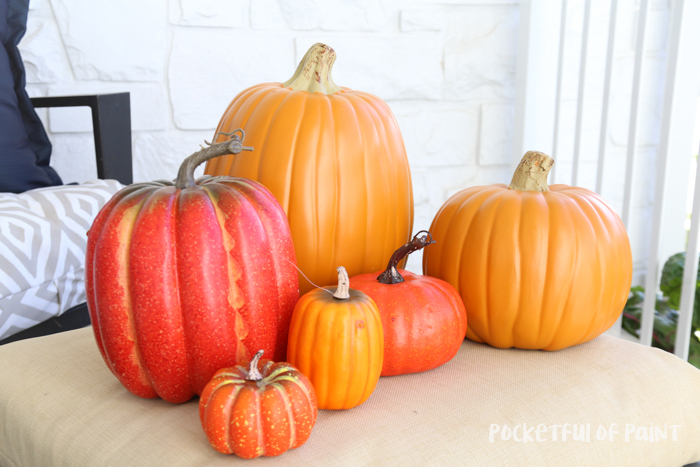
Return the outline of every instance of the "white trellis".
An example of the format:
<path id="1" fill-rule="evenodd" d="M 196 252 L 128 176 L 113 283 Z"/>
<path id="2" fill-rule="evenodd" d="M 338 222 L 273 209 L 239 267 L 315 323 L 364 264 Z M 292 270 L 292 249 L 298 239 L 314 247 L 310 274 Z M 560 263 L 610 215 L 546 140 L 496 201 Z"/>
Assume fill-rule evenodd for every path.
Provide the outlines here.
<path id="1" fill-rule="evenodd" d="M 660 126 L 660 137 L 655 160 L 654 198 L 649 245 L 641 245 L 649 252 L 645 272 L 646 300 L 644 304 L 640 334 L 640 343 L 651 345 L 654 317 L 655 293 L 658 288 L 661 266 L 670 254 L 686 248 L 686 259 L 675 353 L 687 360 L 698 263 L 698 242 L 700 235 L 700 183 L 694 186 L 692 221 L 686 244 L 685 213 L 688 173 L 692 156 L 697 149 L 692 147 L 695 114 L 700 88 L 700 0 L 671 0 L 668 21 L 664 98 Z M 564 53 L 569 7 L 569 1 L 523 0 L 521 5 L 513 161 L 517 162 L 526 150 L 537 149 L 550 152 L 556 160 L 560 150 L 562 87 L 565 72 Z M 640 121 L 644 107 L 642 90 L 652 0 L 637 0 L 636 33 L 633 76 L 629 84 L 632 94 L 629 110 L 629 120 L 621 217 L 628 230 L 632 229 L 633 193 L 640 188 L 635 176 L 635 165 L 642 163 L 639 149 Z M 611 93 L 620 20 L 620 0 L 613 0 L 604 4 L 610 8 L 601 113 L 595 188 L 599 194 L 603 191 L 604 167 L 609 158 L 607 140 L 610 125 Z M 583 133 L 583 114 L 587 104 L 586 83 L 590 77 L 589 54 L 592 0 L 583 0 L 582 29 L 571 175 L 572 184 L 579 184 Z M 552 176 L 558 181 L 562 174 L 553 169 Z M 621 318 L 612 330 L 620 332 Z M 700 181 L 700 163 L 696 180 Z"/>

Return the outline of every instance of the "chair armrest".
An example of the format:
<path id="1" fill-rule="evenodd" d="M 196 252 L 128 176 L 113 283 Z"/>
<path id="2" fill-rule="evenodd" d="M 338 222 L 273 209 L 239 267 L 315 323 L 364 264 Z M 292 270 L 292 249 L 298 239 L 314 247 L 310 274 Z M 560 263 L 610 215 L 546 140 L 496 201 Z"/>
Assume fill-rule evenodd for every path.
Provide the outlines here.
<path id="1" fill-rule="evenodd" d="M 133 184 L 130 107 L 130 97 L 129 92 L 123 93 L 75 96 L 44 97 L 30 98 L 34 107 L 62 107 L 85 106 L 91 107 L 96 155 L 98 178 L 103 179 L 115 179 L 124 185 Z"/>

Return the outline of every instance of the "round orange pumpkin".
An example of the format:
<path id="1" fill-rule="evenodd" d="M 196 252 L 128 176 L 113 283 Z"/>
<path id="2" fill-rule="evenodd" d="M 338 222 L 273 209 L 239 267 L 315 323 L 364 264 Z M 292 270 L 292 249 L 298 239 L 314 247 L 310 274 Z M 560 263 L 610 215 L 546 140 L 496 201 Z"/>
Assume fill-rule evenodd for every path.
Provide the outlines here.
<path id="1" fill-rule="evenodd" d="M 468 188 L 452 196 L 442 207 L 434 218 L 430 230 L 437 243 L 424 253 L 423 268 L 425 274 L 443 279 L 457 288 L 464 302 L 468 317 L 467 338 L 501 348 L 557 350 L 589 341 L 609 329 L 619 316 L 628 296 L 632 275 L 632 258 L 629 240 L 619 216 L 598 194 L 584 188 L 561 185 L 547 186 L 546 178 L 554 160 L 539 152 L 528 152 L 518 166 L 510 186 L 498 184 Z"/>
<path id="2" fill-rule="evenodd" d="M 349 288 L 349 277 L 343 266 L 338 269 L 338 286 L 314 289 L 300 298 L 294 310 L 291 321 L 287 355 L 288 361 L 309 378 L 315 388 L 319 409 L 349 409 L 364 403 L 373 392 L 379 379 L 383 363 L 384 345 L 382 322 L 377 306 L 371 298 L 362 292 Z"/>
<path id="3" fill-rule="evenodd" d="M 263 354 L 262 349 L 253 358 L 247 367 L 239 365 L 217 371 L 205 387 L 200 398 L 199 407 L 200 421 L 210 443 L 219 452 L 236 455 L 243 458 L 249 458 L 278 456 L 290 449 L 297 448 L 306 442 L 316 421 L 318 409 L 314 389 L 308 379 L 294 367 L 284 362 L 277 363 L 267 360 L 258 361 Z"/>
<path id="4" fill-rule="evenodd" d="M 288 216 L 299 268 L 313 282 L 319 285 L 335 284 L 335 267 L 343 265 L 351 276 L 379 270 L 392 252 L 410 239 L 413 220 L 413 201 L 410 171 L 402 137 L 397 122 L 386 103 L 372 94 L 339 87 L 331 79 L 331 69 L 336 57 L 334 50 L 323 44 L 315 44 L 306 54 L 292 78 L 284 83 L 265 83 L 248 88 L 235 97 L 226 110 L 216 131 L 225 132 L 242 127 L 249 136 L 246 142 L 255 149 L 250 153 L 218 158 L 207 163 L 205 174 L 243 177 L 260 182 L 274 194 Z M 300 291 L 303 295 L 314 287 L 300 275 Z"/>
<path id="5" fill-rule="evenodd" d="M 455 356 L 464 340 L 467 326 L 467 315 L 461 298 L 453 286 L 438 278 L 417 274 L 397 268 L 397 264 L 409 254 L 433 243 L 430 233 L 420 236 L 424 231 L 415 235 L 412 241 L 401 247 L 393 254 L 385 271 L 355 276 L 350 279 L 350 287 L 368 294 L 377 304 L 381 316 L 384 334 L 384 359 L 381 376 L 390 376 L 427 371 L 448 362 Z"/>

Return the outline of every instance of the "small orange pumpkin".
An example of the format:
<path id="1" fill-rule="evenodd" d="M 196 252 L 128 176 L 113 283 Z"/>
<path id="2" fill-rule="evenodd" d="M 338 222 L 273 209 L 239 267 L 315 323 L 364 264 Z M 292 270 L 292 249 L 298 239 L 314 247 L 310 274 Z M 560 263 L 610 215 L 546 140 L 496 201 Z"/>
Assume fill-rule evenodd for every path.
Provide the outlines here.
<path id="1" fill-rule="evenodd" d="M 261 349 L 250 362 L 248 368 L 242 365 L 218 370 L 202 391 L 199 404 L 200 421 L 211 445 L 219 452 L 236 455 L 243 458 L 253 458 L 263 456 L 276 456 L 304 444 L 308 439 L 317 418 L 318 409 L 314 390 L 309 380 L 294 367 L 284 362 L 276 363 L 266 360 L 258 361 L 264 353 Z"/>
<path id="2" fill-rule="evenodd" d="M 443 279 L 457 288 L 464 302 L 468 317 L 467 338 L 501 348 L 557 350 L 589 341 L 609 329 L 619 316 L 628 297 L 632 276 L 632 258 L 629 240 L 620 218 L 598 194 L 584 188 L 561 185 L 548 186 L 546 177 L 554 161 L 542 152 L 527 152 L 516 171 L 510 186 L 498 184 L 468 188 L 452 196 L 442 207 L 433 220 L 430 230 L 437 243 L 423 254 L 423 273 Z"/>
<path id="3" fill-rule="evenodd" d="M 373 392 L 380 376 L 384 355 L 384 342 L 381 318 L 375 302 L 364 293 L 350 288 L 347 271 L 342 266 L 337 268 L 339 286 L 314 289 L 301 297 L 295 308 L 291 321 L 287 357 L 289 362 L 309 378 L 315 388 L 319 409 L 349 409 L 364 403 Z"/>

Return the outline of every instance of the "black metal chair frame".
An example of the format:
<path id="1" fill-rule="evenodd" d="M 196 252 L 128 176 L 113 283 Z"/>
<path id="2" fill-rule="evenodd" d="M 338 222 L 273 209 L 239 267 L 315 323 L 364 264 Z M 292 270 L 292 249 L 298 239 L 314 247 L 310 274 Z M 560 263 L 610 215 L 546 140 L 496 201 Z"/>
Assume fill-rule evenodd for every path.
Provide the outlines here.
<path id="1" fill-rule="evenodd" d="M 130 105 L 130 94 L 124 93 L 31 98 L 34 108 L 55 107 L 67 107 L 86 106 L 91 107 L 98 179 L 114 179 L 125 185 L 133 184 Z M 90 322 L 87 305 L 83 303 L 68 310 L 61 315 L 38 324 L 0 341 L 0 345 L 25 339 L 47 335 L 88 326 Z"/>

